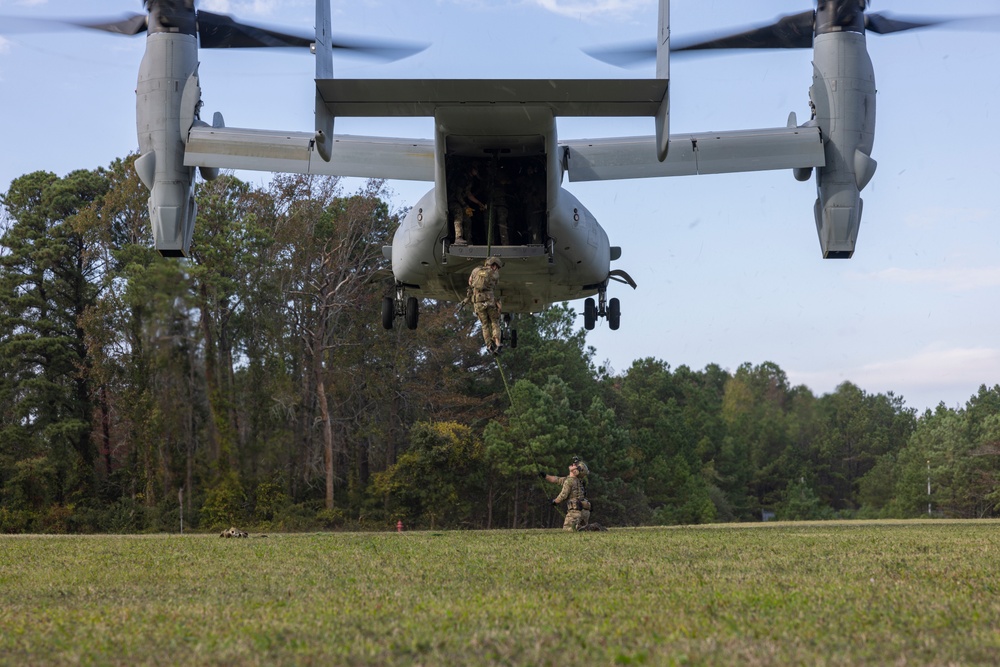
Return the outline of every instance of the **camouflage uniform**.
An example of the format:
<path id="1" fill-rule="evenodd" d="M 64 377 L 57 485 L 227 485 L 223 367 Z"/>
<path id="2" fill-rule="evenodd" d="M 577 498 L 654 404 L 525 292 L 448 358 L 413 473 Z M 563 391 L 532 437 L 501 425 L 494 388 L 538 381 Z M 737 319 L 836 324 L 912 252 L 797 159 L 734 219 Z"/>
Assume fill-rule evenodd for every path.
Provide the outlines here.
<path id="1" fill-rule="evenodd" d="M 459 245 L 467 243 L 472 240 L 470 225 L 474 211 L 471 204 L 479 202 L 474 191 L 481 187 L 478 171 L 470 171 L 456 178 L 449 189 L 449 210 L 452 215 L 455 233 L 455 243 Z"/>
<path id="2" fill-rule="evenodd" d="M 529 167 L 524 181 L 526 193 L 524 197 L 525 207 L 524 215 L 527 222 L 528 233 L 530 238 L 529 243 L 537 245 L 543 244 L 546 213 L 546 199 L 544 178 L 536 168 Z"/>
<path id="3" fill-rule="evenodd" d="M 475 268 L 469 278 L 470 296 L 474 311 L 481 323 L 482 331 L 487 347 L 492 350 L 500 348 L 501 338 L 500 308 L 493 292 L 499 280 L 499 272 L 490 268 L 493 263 L 500 267 L 500 260 L 495 258 L 489 258 L 484 266 Z"/>
<path id="4" fill-rule="evenodd" d="M 579 477 L 568 476 L 559 478 L 557 483 L 562 484 L 562 489 L 559 495 L 553 500 L 553 504 L 557 504 L 567 499 L 567 511 L 562 529 L 569 531 L 578 531 L 589 523 L 591 503 L 586 498 L 586 491 L 583 479 L 589 471 L 585 463 L 581 461 L 576 464 L 579 471 Z"/>
<path id="5" fill-rule="evenodd" d="M 495 227 L 498 236 L 490 240 L 503 246 L 510 245 L 510 236 L 509 213 L 511 197 L 510 189 L 512 184 L 510 178 L 502 173 L 498 176 L 491 201 L 493 207 Z"/>

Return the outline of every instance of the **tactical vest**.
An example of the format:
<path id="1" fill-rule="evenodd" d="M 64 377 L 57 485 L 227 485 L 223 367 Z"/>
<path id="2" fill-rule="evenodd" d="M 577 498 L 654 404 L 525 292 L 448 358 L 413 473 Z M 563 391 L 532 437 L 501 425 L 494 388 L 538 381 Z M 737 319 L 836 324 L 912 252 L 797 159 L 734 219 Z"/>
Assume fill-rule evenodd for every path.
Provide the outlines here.
<path id="1" fill-rule="evenodd" d="M 567 510 L 590 510 L 591 506 L 590 502 L 586 497 L 586 486 L 584 481 L 577 477 L 571 490 L 567 504 Z"/>
<path id="2" fill-rule="evenodd" d="M 492 303 L 494 299 L 493 291 L 496 281 L 490 269 L 486 267 L 478 267 L 473 272 L 471 277 L 470 284 L 473 290 L 473 303 Z"/>
<path id="3" fill-rule="evenodd" d="M 591 510 L 591 503 L 586 497 L 586 486 L 584 481 L 580 478 L 566 477 L 564 480 L 564 492 L 566 492 L 567 506 L 567 510 Z M 566 482 L 570 482 L 568 490 L 565 489 Z"/>
<path id="4" fill-rule="evenodd" d="M 484 291 L 490 289 L 489 282 L 489 270 L 484 267 L 477 267 L 472 276 L 471 285 L 475 291 Z"/>

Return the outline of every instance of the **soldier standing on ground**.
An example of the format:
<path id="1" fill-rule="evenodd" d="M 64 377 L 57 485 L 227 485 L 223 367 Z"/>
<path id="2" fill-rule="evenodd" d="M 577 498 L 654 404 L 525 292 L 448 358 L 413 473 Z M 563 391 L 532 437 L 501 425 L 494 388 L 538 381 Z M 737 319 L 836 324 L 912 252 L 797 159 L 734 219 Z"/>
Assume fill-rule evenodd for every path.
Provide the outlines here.
<path id="1" fill-rule="evenodd" d="M 549 482 L 562 485 L 561 493 L 551 502 L 554 506 L 566 500 L 567 504 L 567 511 L 562 529 L 569 531 L 578 531 L 582 529 L 589 523 L 591 504 L 586 497 L 586 485 L 585 478 L 589 473 L 589 469 L 585 462 L 574 456 L 572 463 L 569 466 L 569 477 L 559 477 L 540 472 L 539 476 Z"/>
<path id="2" fill-rule="evenodd" d="M 475 268 L 470 275 L 469 281 L 468 296 L 480 321 L 485 342 L 488 350 L 496 355 L 502 348 L 501 341 L 500 302 L 496 299 L 494 291 L 499 279 L 499 270 L 502 266 L 501 260 L 497 257 L 489 257 L 483 266 Z"/>

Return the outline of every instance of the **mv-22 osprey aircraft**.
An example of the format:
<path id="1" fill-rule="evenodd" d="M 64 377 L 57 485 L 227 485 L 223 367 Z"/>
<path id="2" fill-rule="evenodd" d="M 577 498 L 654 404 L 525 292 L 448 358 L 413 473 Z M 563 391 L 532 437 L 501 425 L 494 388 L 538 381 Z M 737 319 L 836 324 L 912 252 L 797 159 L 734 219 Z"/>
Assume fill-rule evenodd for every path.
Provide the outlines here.
<path id="1" fill-rule="evenodd" d="M 491 255 L 507 261 L 499 289 L 510 336 L 509 313 L 538 311 L 550 303 L 585 298 L 584 327 L 592 330 L 598 317 L 606 317 L 612 330 L 620 327 L 620 300 L 606 297 L 612 280 L 636 286 L 626 272 L 611 266 L 622 254 L 585 206 L 561 184 L 568 176 L 569 182 L 782 169 L 790 169 L 798 180 L 808 180 L 815 169 L 817 194 L 814 216 L 823 258 L 851 258 L 864 208 L 860 194 L 874 174 L 875 84 L 865 32 L 888 33 L 946 23 L 952 19 L 897 19 L 867 11 L 868 0 L 818 0 L 816 9 L 780 18 L 775 23 L 733 35 L 684 43 L 671 39 L 668 0 L 659 0 L 657 39 L 649 48 L 608 48 L 590 54 L 616 64 L 647 56 L 655 59 L 655 77 L 642 79 L 416 80 L 334 78 L 332 60 L 333 49 L 350 48 L 385 56 L 403 56 L 420 49 L 406 45 L 338 39 L 331 32 L 330 0 L 317 0 L 315 35 L 295 35 L 240 23 L 229 17 L 196 10 L 193 0 L 144 0 L 148 13 L 105 22 L 71 22 L 79 26 L 126 34 L 148 33 L 137 85 L 138 175 L 150 191 L 149 210 L 156 248 L 165 256 L 188 255 L 196 216 L 194 189 L 196 168 L 207 180 L 228 169 L 428 181 L 435 185 L 411 208 L 383 253 L 391 263 L 395 294 L 384 299 L 382 318 L 387 329 L 401 316 L 410 330 L 418 325 L 418 297 L 462 301 L 471 269 Z M 809 92 L 811 118 L 799 125 L 793 111 L 784 127 L 669 135 L 669 59 L 671 53 L 725 48 L 813 48 L 814 77 Z M 309 47 L 316 57 L 315 128 L 302 132 L 227 128 L 218 112 L 210 124 L 201 119 L 198 48 Z M 652 117 L 654 135 L 590 140 L 558 139 L 555 124 L 558 116 Z M 335 117 L 423 116 L 435 119 L 433 140 L 334 135 Z M 456 239 L 454 194 L 474 168 L 478 174 L 484 210 L 470 208 L 468 238 Z"/>

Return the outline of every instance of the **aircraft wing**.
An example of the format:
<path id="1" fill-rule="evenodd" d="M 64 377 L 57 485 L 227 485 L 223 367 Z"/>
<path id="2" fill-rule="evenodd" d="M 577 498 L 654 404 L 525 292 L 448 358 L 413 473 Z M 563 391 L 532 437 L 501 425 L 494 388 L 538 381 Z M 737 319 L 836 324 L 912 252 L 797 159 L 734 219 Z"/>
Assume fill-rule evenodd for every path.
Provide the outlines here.
<path id="1" fill-rule="evenodd" d="M 818 127 L 786 127 L 780 128 L 671 135 L 667 159 L 661 163 L 656 159 L 655 136 L 644 136 L 560 141 L 561 157 L 571 182 L 819 167 L 825 165 L 825 154 Z M 202 126 L 190 130 L 185 153 L 185 165 L 245 170 L 423 181 L 434 181 L 434 140 L 343 135 L 335 135 L 330 163 L 322 160 L 314 146 L 314 132 L 294 132 Z M 599 110 L 606 114 L 629 115 L 636 111 L 634 90 L 625 91 L 616 101 L 594 102 L 586 93 L 585 87 L 576 87 L 554 106 L 566 116 Z M 422 108 L 408 110 L 416 115 L 429 112 L 458 91 L 448 89 L 423 97 Z M 384 114 L 401 102 L 384 99 L 374 104 L 387 104 Z M 542 88 L 532 88 L 530 98 L 542 98 Z M 366 116 L 375 109 L 362 102 Z M 526 97 L 524 89 L 514 95 L 519 99 Z M 649 91 L 654 100 L 658 91 Z"/>
<path id="2" fill-rule="evenodd" d="M 559 141 L 564 153 L 562 157 L 571 182 L 725 173 L 825 166 L 825 153 L 819 129 L 815 127 L 786 127 L 781 128 L 670 135 L 668 156 L 662 164 L 656 159 L 655 136 Z"/>
<path id="3" fill-rule="evenodd" d="M 184 165 L 241 170 L 422 181 L 434 181 L 434 140 L 389 138 L 347 135 L 334 135 L 334 143 L 330 162 L 325 162 L 314 148 L 315 132 L 288 132 L 235 128 L 193 127 L 189 134 L 185 152 Z"/>

